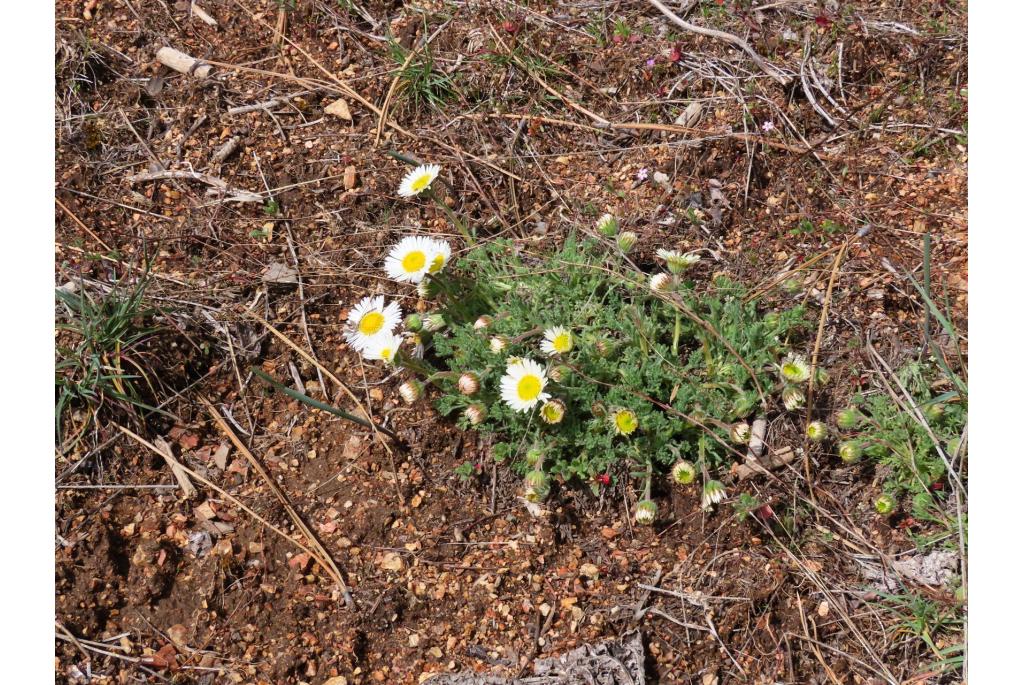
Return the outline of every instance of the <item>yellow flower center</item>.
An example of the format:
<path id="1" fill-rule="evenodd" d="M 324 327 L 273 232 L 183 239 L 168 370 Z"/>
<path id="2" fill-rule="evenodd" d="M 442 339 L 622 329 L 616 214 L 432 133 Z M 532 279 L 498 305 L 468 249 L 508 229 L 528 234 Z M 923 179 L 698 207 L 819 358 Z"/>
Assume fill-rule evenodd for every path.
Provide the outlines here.
<path id="1" fill-rule="evenodd" d="M 411 251 L 401 261 L 402 267 L 407 273 L 412 273 L 420 271 L 426 263 L 426 255 L 421 251 Z"/>
<path id="2" fill-rule="evenodd" d="M 439 254 L 433 259 L 429 268 L 429 273 L 433 274 L 439 272 L 443 268 L 444 264 L 444 256 Z"/>
<path id="3" fill-rule="evenodd" d="M 572 349 L 572 339 L 570 334 L 567 332 L 559 334 L 555 337 L 552 343 L 553 348 L 558 352 L 563 353 Z"/>
<path id="4" fill-rule="evenodd" d="M 423 174 L 411 182 L 411 188 L 417 193 L 421 191 L 429 185 L 432 180 L 430 174 Z"/>
<path id="5" fill-rule="evenodd" d="M 371 311 L 364 315 L 360 320 L 357 328 L 359 332 L 365 335 L 371 335 L 375 334 L 381 330 L 385 323 L 385 318 L 383 314 L 377 311 Z"/>
<path id="6" fill-rule="evenodd" d="M 634 431 L 638 425 L 635 415 L 629 411 L 621 411 L 615 414 L 615 424 L 620 433 L 628 435 Z"/>
<path id="7" fill-rule="evenodd" d="M 540 379 L 534 375 L 524 375 L 520 380 L 517 386 L 517 394 L 522 401 L 531 401 L 536 399 L 540 393 L 542 388 Z"/>

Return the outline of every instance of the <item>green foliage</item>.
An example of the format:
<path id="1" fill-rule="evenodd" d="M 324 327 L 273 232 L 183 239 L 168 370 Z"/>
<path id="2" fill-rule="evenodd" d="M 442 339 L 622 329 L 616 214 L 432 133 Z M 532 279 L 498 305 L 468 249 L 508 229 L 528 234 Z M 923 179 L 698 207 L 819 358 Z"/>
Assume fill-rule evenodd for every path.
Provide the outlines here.
<path id="1" fill-rule="evenodd" d="M 155 312 L 144 306 L 144 297 L 148 281 L 144 278 L 132 289 L 117 285 L 99 299 L 94 299 L 83 287 L 78 295 L 59 289 L 55 291 L 58 301 L 64 305 L 69 316 L 67 323 L 60 323 L 55 327 L 61 333 L 56 346 L 57 358 L 55 369 L 55 426 L 58 443 L 62 440 L 65 413 L 75 406 L 86 406 L 93 416 L 107 403 L 127 408 L 153 409 L 141 401 L 140 379 L 152 390 L 137 349 L 156 329 L 145 324 Z"/>
<path id="2" fill-rule="evenodd" d="M 629 39 L 632 34 L 632 31 L 628 23 L 625 19 L 620 17 L 614 21 L 613 34 L 624 40 Z"/>
<path id="3" fill-rule="evenodd" d="M 733 504 L 734 509 L 736 513 L 737 520 L 741 521 L 745 520 L 762 505 L 758 499 L 748 493 L 741 493 Z"/>
<path id="4" fill-rule="evenodd" d="M 854 398 L 854 404 L 865 418 L 859 422 L 859 431 L 846 431 L 846 437 L 857 441 L 865 455 L 881 466 L 886 477 L 884 491 L 897 499 L 909 495 L 914 516 L 920 520 L 936 520 L 934 484 L 942 481 L 947 475 L 946 465 L 938 453 L 931 435 L 914 415 L 896 404 L 887 392 Z M 896 378 L 912 397 L 942 449 L 951 452 L 963 430 L 967 414 L 967 401 L 958 391 L 936 392 L 931 388 L 942 372 L 935 364 L 913 361 L 896 371 Z"/>
<path id="5" fill-rule="evenodd" d="M 389 40 L 388 47 L 391 58 L 401 69 L 395 96 L 406 101 L 412 110 L 421 111 L 428 108 L 443 109 L 446 102 L 455 96 L 457 92 L 453 78 L 436 68 L 434 58 L 429 46 L 424 46 L 405 64 L 410 52 L 395 40 Z"/>
<path id="6" fill-rule="evenodd" d="M 527 451 L 540 448 L 543 471 L 566 480 L 576 478 L 587 481 L 624 463 L 635 474 L 645 474 L 649 464 L 665 471 L 677 458 L 691 458 L 712 468 L 726 462 L 729 424 L 752 415 L 760 403 L 757 387 L 741 361 L 713 334 L 680 311 L 683 305 L 725 339 L 756 374 L 762 388 L 773 388 L 772 367 L 786 352 L 783 342 L 805 324 L 802 308 L 761 316 L 754 303 L 743 303 L 744 289 L 722 276 L 705 285 L 683 280 L 669 297 L 654 295 L 641 275 L 607 244 L 569 236 L 562 251 L 539 259 L 520 253 L 513 242 L 498 240 L 469 252 L 451 271 L 436 279 L 448 329 L 433 336 L 434 353 L 447 370 L 431 377 L 444 393 L 437 405 L 442 414 L 460 413 L 459 426 L 497 435 L 492 455 L 525 472 Z M 549 374 L 561 375 L 559 382 L 549 378 L 545 391 L 566 405 L 564 420 L 554 425 L 543 422 L 537 408 L 524 413 L 512 410 L 500 397 L 500 384 L 510 357 L 545 360 L 539 346 L 546 328 L 562 326 L 573 332 L 574 349 L 560 356 L 547 358 Z M 628 435 L 617 434 L 610 417 L 621 408 L 635 413 L 639 428 Z M 468 397 L 458 392 L 457 377 L 470 370 L 480 378 L 480 391 Z M 487 420 L 473 426 L 462 412 L 472 404 L 482 404 L 487 410 Z M 495 335 L 507 338 L 507 347 L 496 354 L 489 343 Z M 473 325 L 482 314 L 494 319 L 484 330 Z M 715 437 L 685 418 L 684 414 L 705 425 Z"/>
<path id="7" fill-rule="evenodd" d="M 909 635 L 922 641 L 936 657 L 936 661 L 929 667 L 942 673 L 962 667 L 964 650 L 962 608 L 958 605 L 943 605 L 933 600 L 916 593 L 910 592 L 904 594 L 878 593 L 882 601 L 874 603 L 881 609 L 896 617 L 897 623 L 893 630 L 894 636 Z M 936 645 L 940 637 L 947 641 L 960 639 L 951 645 L 941 649 Z"/>

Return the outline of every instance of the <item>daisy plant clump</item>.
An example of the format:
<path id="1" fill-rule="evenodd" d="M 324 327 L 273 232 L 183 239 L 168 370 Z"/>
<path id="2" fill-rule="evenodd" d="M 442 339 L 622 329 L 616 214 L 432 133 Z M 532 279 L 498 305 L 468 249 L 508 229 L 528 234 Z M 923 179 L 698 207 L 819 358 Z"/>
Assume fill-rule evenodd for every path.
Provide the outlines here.
<path id="1" fill-rule="evenodd" d="M 714 475 L 739 457 L 733 429 L 769 409 L 778 360 L 811 328 L 802 308 L 764 313 L 741 285 L 723 276 L 698 276 L 698 256 L 664 251 L 665 276 L 652 287 L 650 274 L 640 272 L 627 255 L 639 238 L 621 227 L 622 222 L 607 214 L 582 237 L 571 233 L 557 252 L 529 252 L 519 243 L 499 238 L 476 246 L 459 222 L 471 250 L 456 259 L 449 243 L 425 236 L 402 237 L 388 253 L 382 266 L 403 302 L 415 302 L 416 316 L 408 318 L 403 332 L 401 308 L 381 295 L 366 299 L 351 310 L 346 340 L 365 357 L 403 369 L 400 394 L 407 403 L 433 396 L 440 413 L 455 417 L 459 427 L 492 435 L 491 457 L 508 463 L 524 477 L 521 494 L 528 500 L 544 500 L 554 482 L 588 484 L 595 489 L 624 479 L 634 481 L 648 502 L 654 478 L 669 477 L 680 486 L 694 482 L 698 471 L 704 475 L 705 498 L 710 507 L 726 495 Z M 415 170 L 402 184 L 401 195 L 429 195 L 439 170 L 428 167 Z M 657 516 L 647 504 L 637 509 L 638 523 Z"/>

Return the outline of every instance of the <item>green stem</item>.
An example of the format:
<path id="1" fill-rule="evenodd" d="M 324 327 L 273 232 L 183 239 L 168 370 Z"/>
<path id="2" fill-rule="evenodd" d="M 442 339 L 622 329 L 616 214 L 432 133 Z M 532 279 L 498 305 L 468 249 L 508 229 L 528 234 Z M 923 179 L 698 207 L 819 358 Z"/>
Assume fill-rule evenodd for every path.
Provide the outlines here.
<path id="1" fill-rule="evenodd" d="M 255 367 L 250 367 L 250 371 L 263 381 L 290 397 L 308 405 L 365 427 L 372 428 L 388 436 L 400 444 L 400 439 L 391 430 L 317 400 L 284 385 Z"/>
<path id="2" fill-rule="evenodd" d="M 672 352 L 673 356 L 678 356 L 678 345 L 681 334 L 681 313 L 677 310 L 675 314 L 675 322 L 672 345 Z"/>
<path id="3" fill-rule="evenodd" d="M 434 193 L 431 188 L 424 192 L 437 204 L 459 231 L 470 246 L 475 245 L 476 241 L 470 234 L 465 225 L 453 211 Z"/>

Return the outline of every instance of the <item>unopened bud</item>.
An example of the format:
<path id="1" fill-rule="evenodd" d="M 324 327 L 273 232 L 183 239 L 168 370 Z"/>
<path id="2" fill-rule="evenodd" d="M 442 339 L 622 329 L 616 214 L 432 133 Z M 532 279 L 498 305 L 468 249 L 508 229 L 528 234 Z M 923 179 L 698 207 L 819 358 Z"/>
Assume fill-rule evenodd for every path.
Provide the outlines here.
<path id="1" fill-rule="evenodd" d="M 809 439 L 814 442 L 822 442 L 828 435 L 828 428 L 822 421 L 815 421 L 808 424 L 806 430 L 806 434 Z"/>
<path id="2" fill-rule="evenodd" d="M 474 395 L 479 389 L 479 377 L 474 372 L 465 372 L 458 378 L 458 388 L 461 393 L 468 396 Z"/>
<path id="3" fill-rule="evenodd" d="M 403 382 L 399 388 L 399 393 L 405 402 L 409 404 L 412 404 L 418 400 L 423 395 L 423 384 L 414 379 Z"/>
<path id="4" fill-rule="evenodd" d="M 655 520 L 657 516 L 657 506 L 652 500 L 643 500 L 637 504 L 635 515 L 635 520 L 638 525 L 651 525 Z"/>
<path id="5" fill-rule="evenodd" d="M 695 467 L 691 462 L 684 460 L 679 460 L 673 466 L 671 472 L 671 477 L 674 482 L 681 485 L 686 485 L 691 483 L 695 480 L 696 472 Z"/>
<path id="6" fill-rule="evenodd" d="M 751 427 L 745 422 L 740 422 L 733 425 L 730 430 L 730 438 L 734 443 L 743 445 L 748 444 L 751 436 Z"/>

